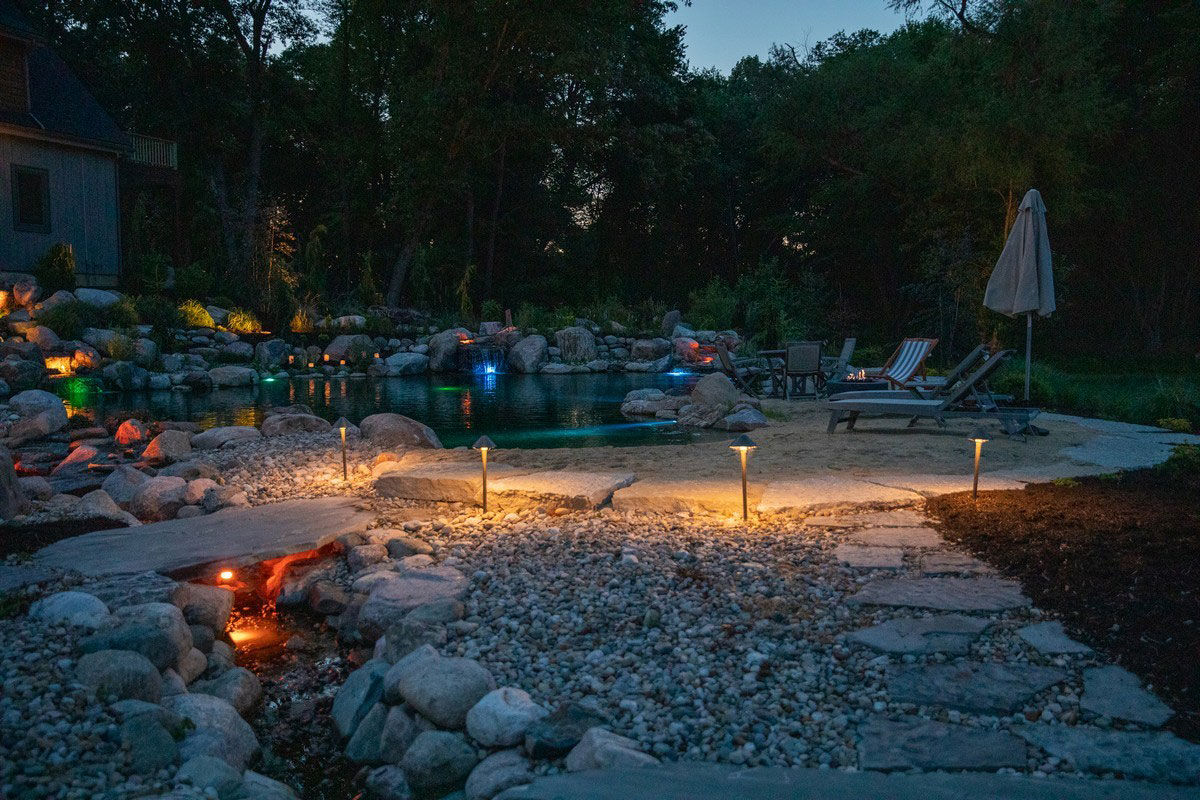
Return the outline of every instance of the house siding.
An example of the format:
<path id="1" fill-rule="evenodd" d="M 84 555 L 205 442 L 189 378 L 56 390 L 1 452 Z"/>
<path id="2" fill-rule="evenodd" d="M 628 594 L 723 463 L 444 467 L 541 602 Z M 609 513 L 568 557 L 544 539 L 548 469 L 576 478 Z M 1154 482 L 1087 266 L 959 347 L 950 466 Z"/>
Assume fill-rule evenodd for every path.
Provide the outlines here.
<path id="1" fill-rule="evenodd" d="M 0 132 L 0 272 L 28 272 L 49 247 L 62 241 L 73 246 L 77 267 L 79 285 L 114 286 L 118 280 L 120 259 L 117 160 L 114 154 L 23 138 Z M 49 233 L 23 232 L 14 230 L 12 164 L 44 169 L 48 172 L 51 224 Z"/>
<path id="2" fill-rule="evenodd" d="M 26 53 L 24 43 L 14 39 L 0 36 L 0 110 L 20 112 L 28 112 L 29 102 L 26 69 Z"/>

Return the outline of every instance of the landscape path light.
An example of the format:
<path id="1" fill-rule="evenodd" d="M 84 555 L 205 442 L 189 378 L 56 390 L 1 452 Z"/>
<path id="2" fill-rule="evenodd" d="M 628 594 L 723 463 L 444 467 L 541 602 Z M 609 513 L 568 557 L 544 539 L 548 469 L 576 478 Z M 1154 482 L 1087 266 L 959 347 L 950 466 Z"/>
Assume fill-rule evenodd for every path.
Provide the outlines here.
<path id="1" fill-rule="evenodd" d="M 347 429 L 351 423 L 344 417 L 340 417 L 334 425 L 340 433 L 342 458 L 343 464 L 343 478 L 344 482 L 348 481 L 347 449 L 346 440 Z"/>
<path id="2" fill-rule="evenodd" d="M 742 434 L 730 443 L 729 448 L 739 453 L 741 468 L 743 519 L 748 521 L 748 502 L 747 469 L 748 454 L 758 446 L 747 434 Z"/>
<path id="3" fill-rule="evenodd" d="M 483 435 L 472 445 L 473 449 L 479 450 L 481 454 L 482 472 L 482 509 L 485 514 L 487 511 L 487 462 L 489 450 L 497 448 L 495 444 L 488 436 Z"/>
<path id="4" fill-rule="evenodd" d="M 978 493 L 979 476 L 982 444 L 990 440 L 987 430 L 981 426 L 974 429 L 967 438 L 974 443 L 974 472 L 972 496 L 973 500 L 977 501 Z"/>

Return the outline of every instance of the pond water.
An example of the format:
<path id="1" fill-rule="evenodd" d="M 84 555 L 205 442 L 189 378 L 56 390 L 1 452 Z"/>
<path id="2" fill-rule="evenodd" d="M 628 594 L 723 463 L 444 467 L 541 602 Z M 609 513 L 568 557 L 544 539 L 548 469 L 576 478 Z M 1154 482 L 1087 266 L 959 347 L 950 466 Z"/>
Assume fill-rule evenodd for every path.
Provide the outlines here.
<path id="1" fill-rule="evenodd" d="M 412 417 L 434 428 L 446 447 L 468 445 L 485 433 L 501 447 L 535 448 L 677 444 L 712 435 L 680 431 L 672 420 L 631 421 L 620 415 L 619 406 L 628 391 L 645 387 L 687 391 L 699 376 L 689 374 L 607 373 L 586 375 L 434 375 L 377 379 L 315 378 L 271 378 L 254 387 L 220 389 L 202 395 L 169 391 L 126 393 L 85 391 L 83 384 L 65 382 L 59 386 L 70 413 L 120 419 L 132 414 L 153 419 L 191 420 L 204 427 L 259 424 L 268 408 L 302 402 L 331 422 L 343 416 L 355 423 L 372 413 L 393 412 Z"/>

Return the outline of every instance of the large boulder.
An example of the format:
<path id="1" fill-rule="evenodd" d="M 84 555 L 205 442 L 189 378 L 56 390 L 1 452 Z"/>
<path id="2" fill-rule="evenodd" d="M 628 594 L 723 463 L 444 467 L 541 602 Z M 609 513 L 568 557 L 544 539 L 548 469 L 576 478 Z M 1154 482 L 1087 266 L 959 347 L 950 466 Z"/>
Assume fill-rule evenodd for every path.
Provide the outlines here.
<path id="1" fill-rule="evenodd" d="M 454 371 L 457 367 L 457 354 L 461 341 L 472 338 L 471 332 L 464 328 L 453 328 L 431 336 L 428 342 L 429 370 L 436 372 L 443 372 Z"/>
<path id="2" fill-rule="evenodd" d="M 183 431 L 175 430 L 165 430 L 153 439 L 147 446 L 142 454 L 142 458 L 149 463 L 157 465 L 165 465 L 189 460 L 192 452 L 191 443 L 191 435 Z"/>
<path id="3" fill-rule="evenodd" d="M 153 663 L 142 654 L 127 650 L 103 650 L 82 655 L 76 667 L 76 676 L 80 682 L 93 688 L 100 697 L 115 696 L 121 700 L 132 699 L 155 703 L 161 700 L 163 687 L 160 673 Z"/>
<path id="4" fill-rule="evenodd" d="M 726 412 L 735 405 L 741 394 L 726 375 L 719 373 L 712 373 L 701 378 L 694 387 L 691 393 L 692 402 L 696 404 L 719 407 Z"/>
<path id="5" fill-rule="evenodd" d="M 29 389 L 35 387 L 40 383 L 45 372 L 45 368 L 41 362 L 25 359 L 15 355 L 8 355 L 0 363 L 0 379 L 9 387 L 14 390 Z"/>
<path id="6" fill-rule="evenodd" d="M 655 338 L 653 339 L 639 339 L 634 341 L 630 349 L 630 359 L 637 361 L 654 361 L 670 353 L 672 348 L 671 342 L 663 338 Z"/>
<path id="7" fill-rule="evenodd" d="M 173 519 L 181 507 L 187 504 L 185 496 L 187 483 L 184 479 L 176 477 L 158 476 L 149 479 L 137 487 L 129 503 L 129 510 L 139 519 L 145 521 L 160 521 Z"/>
<path id="8" fill-rule="evenodd" d="M 195 693 L 209 694 L 223 699 L 235 708 L 239 714 L 246 716 L 260 701 L 263 693 L 260 681 L 255 674 L 242 667 L 235 667 L 224 672 L 217 677 L 210 680 L 198 681 L 192 684 L 189 690 Z"/>
<path id="9" fill-rule="evenodd" d="M 146 442 L 150 438 L 148 430 L 144 423 L 135 418 L 130 418 L 121 423 L 116 432 L 114 438 L 117 444 L 126 447 L 130 447 Z"/>
<path id="10" fill-rule="evenodd" d="M 572 326 L 555 332 L 556 345 L 559 350 L 563 362 L 573 364 L 582 364 L 596 359 L 598 353 L 594 336 L 590 330 L 579 326 Z"/>
<path id="11" fill-rule="evenodd" d="M 174 651 L 175 656 L 171 663 L 178 664 L 194 646 L 191 631 L 180 609 L 170 602 L 146 602 L 117 608 L 113 615 L 114 625 L 133 624 L 152 627 L 162 631 L 166 634 Z"/>
<path id="12" fill-rule="evenodd" d="M 28 341 L 32 342 L 38 346 L 44 353 L 51 351 L 59 347 L 61 343 L 61 339 L 54 331 L 47 327 L 39 325 L 34 325 L 25 329 L 24 334 Z"/>
<path id="13" fill-rule="evenodd" d="M 136 526 L 141 524 L 133 515 L 121 509 L 104 489 L 96 489 L 83 495 L 75 506 L 74 511 L 77 516 L 83 518 L 106 519 L 120 522 L 127 526 Z"/>
<path id="14" fill-rule="evenodd" d="M 105 603 L 92 594 L 76 591 L 66 591 L 50 595 L 34 602 L 30 608 L 29 616 L 48 625 L 69 625 L 94 630 L 106 624 L 110 619 L 109 610 Z"/>
<path id="15" fill-rule="evenodd" d="M 405 754 L 400 764 L 409 785 L 419 792 L 432 792 L 452 789 L 462 785 L 479 760 L 474 749 L 461 735 L 444 731 L 425 731 L 418 736 Z"/>
<path id="16" fill-rule="evenodd" d="M 106 308 L 115 304 L 120 301 L 120 296 L 113 292 L 100 289 L 90 288 L 79 288 L 75 290 L 75 298 L 81 302 L 101 308 Z"/>
<path id="17" fill-rule="evenodd" d="M 59 290 L 39 304 L 36 316 L 39 316 L 60 306 L 67 305 L 76 302 L 77 298 L 70 291 L 64 290 Z"/>
<path id="18" fill-rule="evenodd" d="M 185 582 L 178 584 L 171 601 L 181 609 L 185 620 L 190 625 L 203 625 L 217 632 L 223 632 L 228 624 L 232 611 L 234 599 L 234 592 L 228 588 Z"/>
<path id="19" fill-rule="evenodd" d="M 384 679 L 384 699 L 393 702 L 401 700 L 424 717 L 440 727 L 448 729 L 460 729 L 464 727 L 468 713 L 486 694 L 495 688 L 495 681 L 490 672 L 475 660 L 457 657 L 443 658 L 428 644 L 401 659 L 389 670 Z"/>
<path id="20" fill-rule="evenodd" d="M 360 424 L 360 432 L 364 439 L 384 447 L 395 447 L 404 446 L 441 449 L 442 445 L 435 432 L 427 426 L 408 417 L 392 413 L 381 413 L 366 417 Z"/>
<path id="21" fill-rule="evenodd" d="M 108 329 L 85 328 L 81 336 L 82 340 L 93 347 L 106 356 L 115 357 L 114 351 L 118 350 L 128 354 L 132 352 L 132 343 L 129 338 L 124 335 Z"/>
<path id="22" fill-rule="evenodd" d="M 25 486 L 17 477 L 9 451 L 0 447 L 0 519 L 9 520 L 15 517 L 29 512 L 31 508 Z"/>
<path id="23" fill-rule="evenodd" d="M 331 431 L 331 424 L 326 420 L 315 415 L 301 414 L 276 414 L 266 418 L 262 423 L 261 430 L 263 436 L 270 437 L 305 432 L 322 433 Z"/>
<path id="24" fill-rule="evenodd" d="M 527 730 L 534 723 L 548 715 L 548 710 L 534 702 L 528 694 L 519 688 L 504 687 L 490 692 L 471 708 L 466 717 L 466 730 L 473 740 L 487 747 L 510 747 L 522 743 Z"/>
<path id="25" fill-rule="evenodd" d="M 259 753 L 259 745 L 253 730 L 232 705 L 217 696 L 200 693 L 175 695 L 164 700 L 164 706 L 192 723 L 193 727 L 180 744 L 180 757 L 185 760 L 200 756 L 210 756 L 219 758 L 237 770 L 244 770 Z"/>
<path id="26" fill-rule="evenodd" d="M 80 648 L 83 653 L 90 653 L 105 650 L 119 650 L 135 652 L 145 656 L 159 671 L 174 667 L 178 662 L 178 652 L 169 632 L 152 625 L 127 622 L 112 628 L 106 628 L 81 641 Z"/>
<path id="27" fill-rule="evenodd" d="M 198 450 L 219 449 L 231 442 L 243 440 L 261 438 L 262 435 L 258 429 L 252 426 L 224 426 L 222 427 L 212 428 L 192 436 L 191 441 L 191 446 Z"/>
<path id="28" fill-rule="evenodd" d="M 595 727 L 588 730 L 579 742 L 566 757 L 565 764 L 569 772 L 600 769 L 651 766 L 659 763 L 657 759 L 639 750 L 637 741 L 620 736 L 600 727 Z"/>
<path id="29" fill-rule="evenodd" d="M 769 422 L 763 413 L 757 409 L 746 406 L 726 416 L 715 423 L 714 427 L 734 432 L 744 432 L 768 426 Z"/>
<path id="30" fill-rule="evenodd" d="M 465 789 L 466 800 L 491 800 L 506 789 L 531 783 L 534 777 L 531 763 L 516 749 L 493 753 L 477 765 L 467 778 Z"/>
<path id="31" fill-rule="evenodd" d="M 257 371 L 249 367 L 230 365 L 223 365 L 208 370 L 208 375 L 213 385 L 219 387 L 253 386 L 259 380 Z"/>
<path id="32" fill-rule="evenodd" d="M 65 429 L 69 423 L 63 401 L 57 396 L 47 391 L 36 389 L 29 389 L 18 393 L 12 396 L 9 401 L 9 409 L 22 417 L 30 417 L 43 413 L 47 413 L 52 432 Z"/>
<path id="33" fill-rule="evenodd" d="M 325 349 L 323 355 L 328 357 L 325 362 L 335 365 L 344 360 L 350 363 L 360 363 L 369 361 L 376 350 L 374 343 L 370 336 L 363 334 L 345 334 L 335 337 Z"/>
<path id="34" fill-rule="evenodd" d="M 387 357 L 385 361 L 389 375 L 419 375 L 427 371 L 430 363 L 429 357 L 423 354 L 410 352 L 400 352 Z"/>
<path id="35" fill-rule="evenodd" d="M 262 366 L 268 368 L 279 366 L 286 364 L 287 357 L 291 352 L 291 346 L 282 339 L 271 339 L 258 343 L 254 350 L 254 359 Z"/>
<path id="36" fill-rule="evenodd" d="M 121 509 L 128 509 L 137 490 L 150 479 L 148 475 L 129 465 L 120 465 L 102 481 L 101 487 Z"/>
<path id="37" fill-rule="evenodd" d="M 372 588 L 368 597 L 359 612 L 358 623 L 360 632 L 369 639 L 376 638 L 383 633 L 397 620 L 418 607 L 435 601 L 447 599 L 459 600 L 466 594 L 469 582 L 465 575 L 452 567 L 439 565 L 422 569 L 390 574 Z"/>
<path id="38" fill-rule="evenodd" d="M 372 659 L 350 674 L 335 695 L 330 714 L 337 732 L 344 739 L 349 739 L 370 710 L 382 698 L 384 677 L 391 666 L 385 661 Z"/>
<path id="39" fill-rule="evenodd" d="M 545 337 L 538 335 L 531 335 L 522 339 L 511 347 L 508 353 L 508 363 L 511 370 L 517 373 L 532 374 L 537 372 L 548 360 L 548 343 Z"/>

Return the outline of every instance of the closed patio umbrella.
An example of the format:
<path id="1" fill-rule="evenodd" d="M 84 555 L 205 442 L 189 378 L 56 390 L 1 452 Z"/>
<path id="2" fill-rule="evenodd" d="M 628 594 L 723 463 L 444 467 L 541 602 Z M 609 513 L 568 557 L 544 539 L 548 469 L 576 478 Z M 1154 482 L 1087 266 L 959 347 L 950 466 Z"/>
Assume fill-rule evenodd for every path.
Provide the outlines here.
<path id="1" fill-rule="evenodd" d="M 1015 222 L 987 285 L 983 303 L 988 308 L 1012 317 L 1025 313 L 1027 318 L 1027 331 L 1025 377 L 1025 400 L 1029 401 L 1033 312 L 1045 318 L 1055 311 L 1053 276 L 1050 249 L 1045 219 L 1046 209 L 1039 192 L 1031 188 L 1022 199 Z"/>

